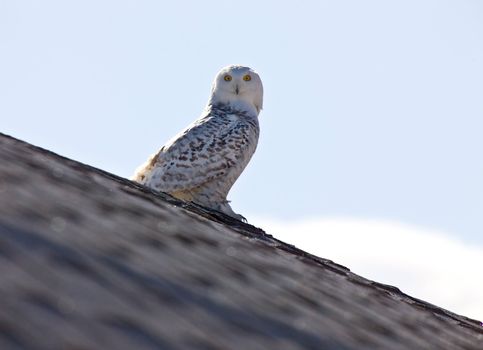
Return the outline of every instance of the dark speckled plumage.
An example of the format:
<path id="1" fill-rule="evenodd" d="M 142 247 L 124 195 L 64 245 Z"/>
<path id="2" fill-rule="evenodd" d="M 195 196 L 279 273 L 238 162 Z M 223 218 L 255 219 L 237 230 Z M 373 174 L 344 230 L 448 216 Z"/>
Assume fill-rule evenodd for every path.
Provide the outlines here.
<path id="1" fill-rule="evenodd" d="M 227 201 L 228 192 L 247 165 L 256 149 L 259 135 L 258 115 L 261 107 L 255 100 L 261 98 L 261 81 L 257 82 L 258 77 L 247 82 L 239 78 L 249 73 L 255 77 L 256 73 L 246 67 L 235 66 L 220 72 L 215 80 L 212 96 L 205 110 L 200 117 L 166 144 L 143 165 L 137 171 L 132 179 L 148 187 L 171 194 L 177 198 L 198 203 L 238 218 L 243 218 L 234 213 Z M 231 74 L 231 80 L 227 82 L 218 78 Z M 236 84 L 236 92 L 230 89 L 232 84 Z M 239 88 L 243 84 L 245 89 Z"/>

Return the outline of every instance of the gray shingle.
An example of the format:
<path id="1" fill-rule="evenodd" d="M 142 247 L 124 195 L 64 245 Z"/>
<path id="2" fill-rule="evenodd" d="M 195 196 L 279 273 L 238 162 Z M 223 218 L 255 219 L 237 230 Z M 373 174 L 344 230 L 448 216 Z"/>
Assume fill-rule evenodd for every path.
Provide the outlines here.
<path id="1" fill-rule="evenodd" d="M 0 134 L 0 349 L 46 349 L 61 348 L 86 349 L 307 349 L 483 349 L 483 329 L 480 322 L 460 316 L 404 294 L 396 288 L 369 281 L 330 261 L 313 256 L 275 239 L 261 230 L 200 207 L 180 202 L 164 194 L 156 193 L 124 179 Z"/>

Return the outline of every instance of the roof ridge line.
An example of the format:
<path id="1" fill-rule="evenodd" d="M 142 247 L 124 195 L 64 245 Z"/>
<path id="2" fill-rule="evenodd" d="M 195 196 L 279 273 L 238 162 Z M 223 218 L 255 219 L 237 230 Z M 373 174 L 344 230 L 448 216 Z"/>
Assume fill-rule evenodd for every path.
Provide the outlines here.
<path id="1" fill-rule="evenodd" d="M 348 268 L 332 261 L 309 253 L 295 246 L 280 240 L 267 233 L 262 229 L 250 224 L 242 222 L 225 214 L 194 203 L 190 203 L 179 200 L 163 192 L 156 191 L 130 180 L 101 169 L 61 155 L 49 150 L 0 132 L 0 136 L 14 141 L 23 145 L 28 148 L 38 151 L 46 155 L 60 159 L 78 167 L 82 167 L 86 170 L 111 179 L 126 186 L 120 189 L 137 196 L 141 193 L 157 198 L 201 216 L 208 220 L 224 225 L 242 235 L 262 241 L 269 244 L 274 248 L 279 249 L 295 256 L 306 262 L 323 266 L 333 272 L 347 277 L 350 282 L 369 288 L 373 288 L 381 292 L 389 294 L 405 302 L 437 315 L 447 317 L 453 320 L 459 325 L 474 330 L 483 335 L 483 323 L 475 319 L 460 315 L 425 301 L 409 295 L 403 292 L 397 287 L 373 281 L 354 273 Z"/>

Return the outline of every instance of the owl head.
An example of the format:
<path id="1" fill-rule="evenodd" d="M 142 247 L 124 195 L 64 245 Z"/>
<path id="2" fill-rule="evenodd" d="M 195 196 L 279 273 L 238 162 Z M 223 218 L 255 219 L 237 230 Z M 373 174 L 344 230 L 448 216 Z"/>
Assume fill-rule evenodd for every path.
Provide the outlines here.
<path id="1" fill-rule="evenodd" d="M 252 111 L 258 115 L 263 106 L 263 86 L 260 77 L 255 71 L 248 67 L 237 65 L 231 65 L 220 70 L 216 76 L 213 83 L 211 96 L 208 104 L 224 103 L 248 112 Z"/>

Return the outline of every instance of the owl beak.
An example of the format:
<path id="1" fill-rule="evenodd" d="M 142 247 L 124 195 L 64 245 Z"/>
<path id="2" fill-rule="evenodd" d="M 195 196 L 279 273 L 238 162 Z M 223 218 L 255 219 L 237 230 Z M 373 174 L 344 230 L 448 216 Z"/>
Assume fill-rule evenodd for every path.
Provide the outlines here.
<path id="1" fill-rule="evenodd" d="M 239 92 L 239 87 L 237 84 L 235 87 L 235 92 L 238 96 Z"/>

